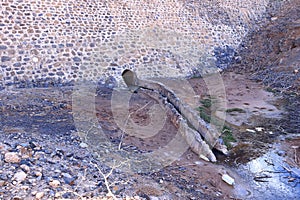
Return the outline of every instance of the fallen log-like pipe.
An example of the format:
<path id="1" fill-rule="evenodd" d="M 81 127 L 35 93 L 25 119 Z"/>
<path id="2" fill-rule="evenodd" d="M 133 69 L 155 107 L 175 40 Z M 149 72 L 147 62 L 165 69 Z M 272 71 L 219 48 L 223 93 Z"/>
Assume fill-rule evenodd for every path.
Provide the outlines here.
<path id="1" fill-rule="evenodd" d="M 187 120 L 195 130 L 197 130 L 208 144 L 213 148 L 216 142 L 219 137 L 219 134 L 217 130 L 213 128 L 210 124 L 206 123 L 199 115 L 196 111 L 179 99 L 174 92 L 161 83 L 144 80 L 138 82 L 138 86 L 142 87 L 143 88 L 150 89 L 158 91 L 161 95 L 165 96 L 168 100 L 179 112 L 183 117 L 187 119 Z"/>
<path id="2" fill-rule="evenodd" d="M 166 97 L 170 103 L 174 106 L 183 117 L 186 118 L 193 128 L 199 132 L 204 139 L 210 146 L 212 148 L 214 147 L 220 135 L 217 129 L 210 124 L 206 123 L 199 115 L 195 110 L 185 103 L 179 99 L 173 91 L 161 83 L 147 80 L 142 80 L 138 79 L 135 73 L 130 70 L 125 70 L 122 75 L 123 78 L 127 86 L 134 92 L 137 88 L 143 88 L 158 91 L 161 95 Z"/>
<path id="3" fill-rule="evenodd" d="M 200 157 L 204 159 L 206 159 L 212 162 L 216 162 L 216 158 L 208 144 L 203 140 L 202 139 L 199 133 L 195 130 L 189 127 L 187 122 L 172 104 L 168 102 L 167 97 L 163 98 L 158 91 L 146 89 L 141 89 L 143 93 L 156 100 L 166 111 L 169 117 L 170 116 L 171 116 L 171 120 L 174 125 L 178 128 L 178 132 L 182 135 L 186 142 L 192 150 L 194 152 Z"/>
<path id="4" fill-rule="evenodd" d="M 216 161 L 215 157 L 211 150 L 215 145 L 220 135 L 216 129 L 202 119 L 195 110 L 191 108 L 177 97 L 175 93 L 171 90 L 161 83 L 152 81 L 138 79 L 135 73 L 130 70 L 126 70 L 121 74 L 126 84 L 132 92 L 139 88 L 143 88 L 155 92 L 151 95 L 157 94 L 156 93 L 166 98 L 165 107 L 168 107 L 172 112 L 173 119 L 172 122 L 182 129 L 180 131 L 188 144 L 194 152 L 200 155 L 208 156 L 209 160 Z M 188 122 L 192 127 L 192 128 L 188 126 Z M 201 135 L 200 137 L 199 132 Z M 204 139 L 203 141 L 202 136 Z"/>

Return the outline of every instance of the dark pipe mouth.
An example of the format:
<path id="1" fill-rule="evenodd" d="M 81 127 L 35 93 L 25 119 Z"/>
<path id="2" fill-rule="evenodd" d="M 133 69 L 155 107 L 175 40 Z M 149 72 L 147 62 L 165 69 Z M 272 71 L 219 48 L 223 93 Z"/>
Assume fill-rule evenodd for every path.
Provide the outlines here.
<path id="1" fill-rule="evenodd" d="M 122 72 L 121 76 L 122 74 L 122 78 L 125 74 L 130 73 L 134 74 L 134 72 L 132 70 L 126 69 Z"/>
<path id="2" fill-rule="evenodd" d="M 128 69 L 125 69 L 122 73 L 122 77 L 124 81 L 129 89 L 135 91 L 138 87 L 138 79 L 136 73 Z"/>

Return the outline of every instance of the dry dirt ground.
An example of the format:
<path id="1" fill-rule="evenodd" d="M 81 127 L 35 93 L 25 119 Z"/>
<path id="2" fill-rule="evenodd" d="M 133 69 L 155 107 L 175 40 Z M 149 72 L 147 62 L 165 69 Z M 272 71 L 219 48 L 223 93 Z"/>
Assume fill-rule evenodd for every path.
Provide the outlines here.
<path id="1" fill-rule="evenodd" d="M 189 150 L 172 163 L 155 171 L 147 171 L 152 163 L 146 160 L 133 164 L 146 171 L 131 170 L 127 165 L 116 167 L 108 179 L 112 192 L 118 197 L 128 198 L 132 197 L 150 199 L 263 199 L 255 192 L 258 187 L 265 200 L 274 195 L 273 191 L 266 184 L 272 183 L 272 178 L 282 180 L 282 184 L 278 190 L 276 198 L 294 198 L 299 190 L 299 176 L 297 169 L 299 165 L 299 139 L 286 139 L 280 128 L 281 119 L 286 116 L 285 105 L 286 100 L 280 95 L 265 91 L 261 83 L 247 79 L 244 75 L 229 72 L 222 74 L 227 96 L 228 109 L 239 108 L 244 111 L 228 112 L 227 123 L 232 129 L 237 142 L 232 143 L 233 147 L 229 156 L 218 155 L 218 163 L 214 164 L 203 160 Z M 34 89 L 17 89 L 10 91 L 1 91 L 1 184 L 0 196 L 4 199 L 32 199 L 40 196 L 42 192 L 44 198 L 68 199 L 93 198 L 104 196 L 108 193 L 102 173 L 109 174 L 111 165 L 95 155 L 94 151 L 101 151 L 87 141 L 79 137 L 73 120 L 72 99 L 73 88 L 36 88 Z M 154 151 L 164 146 L 175 137 L 177 129 L 167 117 L 164 125 L 158 133 L 148 138 L 139 138 L 129 134 L 120 129 L 115 120 L 116 116 L 112 112 L 111 106 L 112 88 L 99 87 L 96 94 L 95 101 L 97 119 L 110 143 L 131 154 L 138 155 Z M 139 91 L 133 93 L 129 105 L 130 120 L 142 126 L 147 126 L 151 121 L 151 107 L 159 104 L 155 100 Z M 245 169 L 248 162 L 260 158 L 271 150 L 282 163 L 270 165 L 276 167 L 285 167 L 278 172 L 286 176 L 280 177 L 264 178 Z M 207 91 L 204 80 L 196 78 L 188 81 L 195 93 L 190 97 L 186 97 L 186 101 L 194 102 L 193 106 L 201 106 L 201 102 L 193 100 L 207 97 Z M 235 186 L 230 186 L 222 180 L 222 175 L 226 173 L 235 179 Z M 6 160 L 6 155 L 10 152 L 15 153 L 19 159 L 12 161 Z M 104 149 L 106 157 L 113 157 L 114 150 Z M 166 80 L 172 84 L 179 80 Z M 20 172 L 24 172 L 26 176 L 20 178 Z M 53 185 L 53 181 L 59 181 L 59 185 Z M 280 197 L 282 190 L 288 191 Z M 263 160 L 258 162 L 267 163 Z M 255 129 L 259 127 L 264 130 Z M 286 163 L 291 165 L 282 165 Z"/>

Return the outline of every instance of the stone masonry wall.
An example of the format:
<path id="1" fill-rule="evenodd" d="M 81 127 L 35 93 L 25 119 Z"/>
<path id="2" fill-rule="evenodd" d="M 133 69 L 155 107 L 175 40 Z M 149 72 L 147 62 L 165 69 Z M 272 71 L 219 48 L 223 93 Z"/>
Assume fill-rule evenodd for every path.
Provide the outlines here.
<path id="1" fill-rule="evenodd" d="M 229 61 L 234 58 L 234 52 L 245 36 L 265 16 L 266 10 L 275 1 L 263 0 L 198 0 L 76 0 L 1 0 L 0 15 L 0 86 L 4 87 L 9 85 L 30 86 L 41 83 L 46 85 L 58 83 L 64 83 L 85 79 L 97 81 L 112 76 L 119 81 L 123 69 L 133 69 L 141 77 L 166 76 L 170 77 L 187 76 L 201 73 L 214 67 L 225 68 Z"/>

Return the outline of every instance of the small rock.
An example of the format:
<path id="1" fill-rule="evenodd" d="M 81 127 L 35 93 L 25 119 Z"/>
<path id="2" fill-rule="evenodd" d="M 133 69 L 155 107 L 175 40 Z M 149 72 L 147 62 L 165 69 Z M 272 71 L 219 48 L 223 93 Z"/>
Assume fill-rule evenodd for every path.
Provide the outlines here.
<path id="1" fill-rule="evenodd" d="M 89 146 L 87 144 L 82 142 L 82 144 L 81 142 L 79 146 L 82 148 L 87 148 Z"/>
<path id="2" fill-rule="evenodd" d="M 7 56 L 2 56 L 1 58 L 1 62 L 6 62 L 11 60 L 11 58 Z"/>
<path id="3" fill-rule="evenodd" d="M 27 172 L 31 171 L 30 170 L 30 167 L 24 164 L 23 164 L 19 167 L 22 169 L 26 171 Z"/>
<path id="4" fill-rule="evenodd" d="M 4 153 L 5 152 L 9 149 L 8 145 L 0 143 L 0 151 Z"/>
<path id="5" fill-rule="evenodd" d="M 18 172 L 14 175 L 13 180 L 16 180 L 17 182 L 21 182 L 25 180 L 27 176 L 27 175 L 24 171 L 20 171 Z"/>
<path id="6" fill-rule="evenodd" d="M 75 62 L 81 62 L 81 59 L 78 57 L 74 57 L 73 60 Z"/>
<path id="7" fill-rule="evenodd" d="M 53 187 L 58 187 L 60 185 L 60 181 L 56 180 L 52 180 L 54 181 L 50 181 L 49 185 Z"/>
<path id="8" fill-rule="evenodd" d="M 265 129 L 261 127 L 256 127 L 255 130 L 259 132 L 263 131 Z"/>
<path id="9" fill-rule="evenodd" d="M 0 45 L 0 50 L 4 50 L 7 49 L 7 46 L 3 45 Z"/>
<path id="10" fill-rule="evenodd" d="M 29 186 L 25 185 L 27 186 L 21 186 L 21 189 L 24 190 L 29 190 Z"/>
<path id="11" fill-rule="evenodd" d="M 36 63 L 37 62 L 40 60 L 36 57 L 34 57 L 33 56 L 32 61 Z"/>
<path id="12" fill-rule="evenodd" d="M 0 187 L 3 187 L 4 186 L 6 182 L 2 180 L 0 180 Z"/>
<path id="13" fill-rule="evenodd" d="M 278 150 L 277 153 L 279 156 L 283 156 L 287 153 L 286 152 L 282 150 Z"/>
<path id="14" fill-rule="evenodd" d="M 203 165 L 203 163 L 199 161 L 195 161 L 195 164 L 198 165 Z"/>
<path id="15" fill-rule="evenodd" d="M 5 161 L 9 163 L 19 163 L 21 160 L 18 154 L 14 152 L 9 152 L 5 154 Z"/>
<path id="16" fill-rule="evenodd" d="M 40 177 L 42 176 L 42 173 L 40 172 L 35 172 L 35 176 Z"/>
<path id="17" fill-rule="evenodd" d="M 235 181 L 233 178 L 226 174 L 223 174 L 222 176 L 222 180 L 228 184 L 230 185 L 234 185 Z"/>
<path id="18" fill-rule="evenodd" d="M 44 192 L 39 192 L 37 193 L 36 193 L 35 197 L 36 199 L 40 199 L 44 196 Z"/>
<path id="19" fill-rule="evenodd" d="M 246 131 L 252 133 L 256 133 L 256 131 L 251 129 L 246 129 Z"/>
<path id="20" fill-rule="evenodd" d="M 35 179 L 28 179 L 28 182 L 32 184 L 30 185 L 36 185 L 37 180 Z"/>
<path id="21" fill-rule="evenodd" d="M 76 177 L 74 177 L 67 173 L 62 173 L 64 181 L 65 181 L 65 183 L 70 185 L 74 185 L 74 183 L 76 179 Z"/>
<path id="22" fill-rule="evenodd" d="M 62 170 L 57 169 L 54 170 L 55 173 L 59 173 L 60 175 L 61 171 Z"/>
<path id="23" fill-rule="evenodd" d="M 149 196 L 150 200 L 159 200 L 159 198 L 154 196 Z"/>
<path id="24" fill-rule="evenodd" d="M 62 193 L 62 197 L 65 199 L 71 199 L 72 195 L 72 193 L 71 192 L 67 192 L 63 194 Z"/>
<path id="25" fill-rule="evenodd" d="M 127 197 L 126 195 L 125 200 L 130 200 L 131 199 L 128 195 Z"/>
<path id="26" fill-rule="evenodd" d="M 278 19 L 277 17 L 271 17 L 271 21 L 274 21 Z"/>

